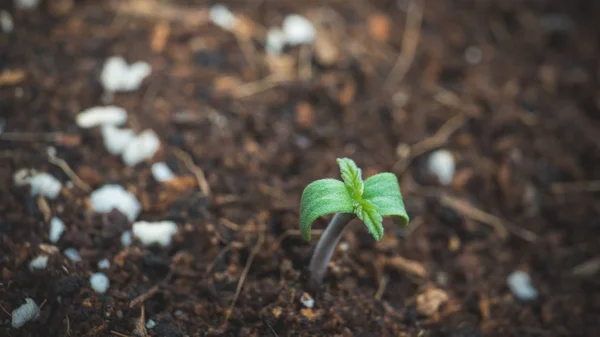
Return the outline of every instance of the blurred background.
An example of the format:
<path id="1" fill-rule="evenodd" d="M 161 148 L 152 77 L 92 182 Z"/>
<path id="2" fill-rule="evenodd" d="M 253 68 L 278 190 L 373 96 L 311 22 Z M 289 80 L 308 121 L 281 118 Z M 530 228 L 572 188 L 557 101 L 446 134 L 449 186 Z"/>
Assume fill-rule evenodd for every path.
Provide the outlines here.
<path id="1" fill-rule="evenodd" d="M 334 0 L 312 1 L 272 0 L 220 1 L 138 0 L 0 0 L 0 271 L 0 334 L 12 336 L 591 336 L 600 331 L 600 249 L 600 172 L 600 3 L 596 1 L 508 0 Z M 304 186 L 318 178 L 340 178 L 335 158 L 350 157 L 363 169 L 364 178 L 383 171 L 396 173 L 412 223 L 401 229 L 386 219 L 384 239 L 377 244 L 358 221 L 351 224 L 343 236 L 322 289 L 315 291 L 305 287 L 306 269 L 325 219 L 317 220 L 312 242 L 302 241 L 298 229 L 298 205 Z"/>

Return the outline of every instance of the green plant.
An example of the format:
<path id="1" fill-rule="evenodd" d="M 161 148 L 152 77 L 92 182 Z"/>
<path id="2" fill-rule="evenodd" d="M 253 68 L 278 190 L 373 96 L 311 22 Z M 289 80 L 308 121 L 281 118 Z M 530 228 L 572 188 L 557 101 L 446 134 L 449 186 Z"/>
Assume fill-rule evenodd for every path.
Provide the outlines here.
<path id="1" fill-rule="evenodd" d="M 349 158 L 337 159 L 343 181 L 332 179 L 323 179 L 312 182 L 305 189 L 302 195 L 300 209 L 300 229 L 305 240 L 310 240 L 310 233 L 312 224 L 318 217 L 329 214 L 335 214 L 330 223 L 323 233 L 313 254 L 309 268 L 311 280 L 319 285 L 326 273 L 329 262 L 344 229 L 351 220 L 357 217 L 366 225 L 370 234 L 378 241 L 382 239 L 384 232 L 382 222 L 383 216 L 394 216 L 404 225 L 408 224 L 409 218 L 405 209 L 397 178 L 393 173 L 383 173 L 377 174 L 363 181 L 361 169 Z"/>

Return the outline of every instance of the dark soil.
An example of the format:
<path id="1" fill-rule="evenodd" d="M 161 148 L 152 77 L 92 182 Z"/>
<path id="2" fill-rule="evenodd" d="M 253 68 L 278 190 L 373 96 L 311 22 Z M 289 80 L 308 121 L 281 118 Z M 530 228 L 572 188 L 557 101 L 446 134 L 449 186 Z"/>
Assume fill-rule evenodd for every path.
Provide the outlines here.
<path id="1" fill-rule="evenodd" d="M 44 1 L 36 11 L 13 10 L 10 0 L 1 3 L 14 17 L 15 31 L 0 35 L 0 186 L 0 336 L 287 336 L 595 336 L 600 330 L 600 284 L 597 268 L 573 269 L 600 256 L 600 208 L 598 183 L 557 184 L 600 179 L 600 7 L 597 1 L 425 1 L 422 25 L 405 29 L 406 18 L 419 13 L 400 10 L 395 1 L 230 1 L 230 8 L 253 23 L 240 33 L 240 39 L 207 22 L 207 1 L 75 1 L 73 8 L 59 6 L 71 1 Z M 378 244 L 357 221 L 345 233 L 322 289 L 308 289 L 305 270 L 317 238 L 307 243 L 298 236 L 298 206 L 303 187 L 315 179 L 339 176 L 336 157 L 353 157 L 366 176 L 385 171 L 397 172 L 412 222 L 406 230 L 385 222 L 386 237 Z M 115 55 L 151 63 L 153 72 L 137 92 L 116 94 L 113 103 L 129 110 L 128 126 L 140 131 L 150 127 L 161 137 L 162 147 L 151 161 L 127 169 L 119 157 L 107 154 L 97 129 L 81 130 L 73 118 L 85 108 L 101 105 L 103 90 L 98 80 L 105 58 Z M 180 227 L 170 248 L 122 247 L 118 236 L 130 227 L 119 213 L 94 215 L 87 200 L 89 193 L 76 185 L 64 188 L 57 200 L 39 200 L 13 183 L 13 174 L 24 167 L 51 173 L 65 184 L 70 178 L 61 168 L 49 162 L 46 153 L 50 145 L 91 189 L 117 182 L 135 194 L 143 205 L 141 220 L 174 220 Z M 300 48 L 289 48 L 279 62 L 267 59 L 263 49 L 264 27 L 278 25 L 289 12 L 321 19 L 330 40 L 316 45 L 317 53 L 310 60 Z M 77 248 L 83 261 L 74 263 L 60 253 L 51 254 L 47 270 L 31 273 L 27 264 L 43 250 L 48 251 L 48 213 L 63 219 L 68 229 L 56 245 L 60 252 L 69 247 Z M 438 147 L 451 150 L 458 162 L 453 184 L 443 187 L 423 169 L 428 152 Z M 535 302 L 521 303 L 510 293 L 505 278 L 516 269 L 528 272 L 541 295 Z M 426 147 L 408 163 L 405 150 L 434 135 L 445 122 L 460 114 L 465 119 L 446 141 Z M 29 296 L 42 306 L 40 318 L 13 330 L 9 314 Z M 103 295 L 93 292 L 88 280 L 102 258 L 110 259 L 110 289 Z M 150 172 L 151 162 L 166 161 L 180 178 L 170 185 L 156 183 Z M 211 194 L 203 195 L 190 169 L 176 155 L 185 150 L 205 173 Z M 417 298 L 437 287 L 448 295 L 448 302 L 426 314 Z M 391 71 L 399 54 L 418 38 L 418 47 L 406 75 Z M 277 65 L 287 80 L 259 91 L 240 85 L 265 79 Z M 482 58 L 471 65 L 465 59 L 465 50 L 477 46 Z M 157 322 L 156 328 L 135 332 L 141 317 Z M 316 300 L 313 309 L 305 308 L 300 299 L 306 291 Z M 482 211 L 503 221 L 495 230 Z M 327 219 L 320 219 L 313 228 L 323 228 Z M 292 70 L 299 63 L 302 77 Z M 241 290 L 233 306 L 238 283 Z"/>

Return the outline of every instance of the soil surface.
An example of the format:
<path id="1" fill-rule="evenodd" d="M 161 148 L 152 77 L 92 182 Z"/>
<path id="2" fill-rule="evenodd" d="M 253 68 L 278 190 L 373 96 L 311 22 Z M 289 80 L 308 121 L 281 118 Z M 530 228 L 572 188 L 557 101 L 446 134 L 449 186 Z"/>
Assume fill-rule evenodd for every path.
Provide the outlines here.
<path id="1" fill-rule="evenodd" d="M 57 1 L 43 1 L 37 9 L 25 12 L 5 0 L 1 6 L 13 16 L 14 31 L 0 34 L 0 316 L 0 336 L 594 336 L 600 329 L 600 182 L 600 26 L 598 1 L 425 1 L 301 1 L 275 0 L 227 2 L 240 21 L 231 33 L 209 22 L 207 1 Z M 390 170 L 398 175 L 411 223 L 403 229 L 386 220 L 384 239 L 377 244 L 357 220 L 345 232 L 322 289 L 307 288 L 306 269 L 320 231 L 329 219 L 318 219 L 312 242 L 303 241 L 298 232 L 298 205 L 304 186 L 323 177 L 339 178 L 336 157 L 352 157 L 367 176 Z M 154 158 L 131 168 L 105 150 L 99 128 L 81 129 L 74 121 L 79 111 L 104 104 L 106 97 L 99 79 L 104 61 L 114 55 L 151 64 L 152 72 L 137 91 L 113 94 L 112 103 L 129 111 L 127 126 L 138 132 L 152 128 L 162 141 Z M 128 248 L 119 239 L 133 225 L 118 211 L 99 215 L 90 209 L 89 193 L 107 183 L 121 184 L 142 202 L 141 221 L 173 220 L 179 227 L 169 247 L 145 247 L 136 238 Z M 265 29 L 279 25 L 289 13 L 301 13 L 316 25 L 319 37 L 312 46 L 287 47 L 279 57 L 264 53 Z M 28 187 L 14 185 L 13 176 L 21 168 L 50 173 L 64 184 L 57 199 L 32 197 Z M 441 147 L 452 152 L 457 167 L 452 183 L 444 186 L 426 170 L 428 154 Z M 540 296 L 531 302 L 518 301 L 507 285 L 507 276 L 518 269 L 529 274 Z M 18 329 L 12 328 L 10 314 L 30 297 L 42 308 L 39 317 Z M 149 167 L 160 160 L 166 162 L 178 178 L 168 183 L 155 182 Z M 57 244 L 49 243 L 49 218 L 62 218 L 67 228 Z M 91 289 L 89 277 L 99 271 L 106 273 L 111 285 L 103 295 Z M 47 269 L 31 272 L 28 262 L 42 253 L 49 256 Z M 63 254 L 66 248 L 76 248 L 82 259 L 75 263 Z M 48 156 L 49 150 L 68 165 L 80 180 Z M 108 258 L 110 268 L 98 270 L 97 262 Z M 315 302 L 311 309 L 302 302 L 310 296 Z M 145 329 L 148 319 L 157 325 Z"/>

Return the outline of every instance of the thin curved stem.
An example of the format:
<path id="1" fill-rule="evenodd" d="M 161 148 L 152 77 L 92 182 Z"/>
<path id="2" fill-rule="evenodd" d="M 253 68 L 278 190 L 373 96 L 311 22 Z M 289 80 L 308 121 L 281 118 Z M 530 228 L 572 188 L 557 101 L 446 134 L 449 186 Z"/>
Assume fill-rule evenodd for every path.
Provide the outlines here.
<path id="1" fill-rule="evenodd" d="M 313 254 L 309 267 L 311 282 L 316 285 L 320 285 L 327 271 L 328 266 L 342 233 L 346 226 L 356 215 L 352 213 L 336 213 L 327 227 L 322 234 Z"/>

